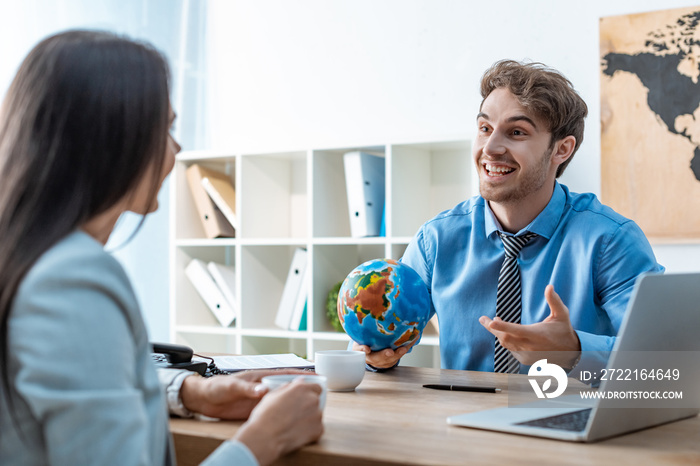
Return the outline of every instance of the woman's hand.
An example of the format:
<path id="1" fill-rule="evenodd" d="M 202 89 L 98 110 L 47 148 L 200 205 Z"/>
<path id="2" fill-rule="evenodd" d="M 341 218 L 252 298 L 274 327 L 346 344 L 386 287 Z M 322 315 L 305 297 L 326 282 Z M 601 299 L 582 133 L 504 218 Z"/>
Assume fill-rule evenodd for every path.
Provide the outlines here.
<path id="1" fill-rule="evenodd" d="M 306 383 L 297 380 L 266 395 L 260 403 L 252 412 L 249 419 L 239 430 L 234 438 L 247 446 L 256 457 L 261 466 L 270 464 L 280 457 L 320 438 L 323 432 L 322 412 L 319 406 L 321 387 L 317 384 Z"/>
<path id="2" fill-rule="evenodd" d="M 245 371 L 230 375 L 222 375 L 205 378 L 194 375 L 185 379 L 180 390 L 180 396 L 183 404 L 189 411 L 216 418 L 234 420 L 247 419 L 253 409 L 260 401 L 267 391 L 267 388 L 259 384 L 262 378 L 269 375 L 284 374 L 290 374 L 309 375 L 308 371 L 292 369 L 282 370 L 257 370 Z"/>
<path id="3" fill-rule="evenodd" d="M 250 413 L 264 395 L 266 390 L 257 389 L 258 384 L 238 377 L 230 376 L 216 376 L 207 378 L 194 375 L 188 377 L 184 380 L 180 390 L 180 396 L 184 406 L 189 410 L 193 412 L 216 418 L 237 420 L 242 419 L 247 419 Z"/>

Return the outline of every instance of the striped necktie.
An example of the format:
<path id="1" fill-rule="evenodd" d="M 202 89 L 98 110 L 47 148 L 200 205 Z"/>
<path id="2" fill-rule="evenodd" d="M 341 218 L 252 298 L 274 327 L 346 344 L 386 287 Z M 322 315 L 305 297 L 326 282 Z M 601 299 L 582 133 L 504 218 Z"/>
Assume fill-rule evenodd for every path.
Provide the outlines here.
<path id="1" fill-rule="evenodd" d="M 505 258 L 500 271 L 497 290 L 496 316 L 507 322 L 520 323 L 521 319 L 521 296 L 520 277 L 517 258 L 520 251 L 536 234 L 529 232 L 520 236 L 511 236 L 498 232 L 503 243 L 505 252 Z M 497 337 L 495 341 L 494 366 L 494 372 L 507 373 L 519 373 L 520 364 L 510 351 L 501 346 Z"/>

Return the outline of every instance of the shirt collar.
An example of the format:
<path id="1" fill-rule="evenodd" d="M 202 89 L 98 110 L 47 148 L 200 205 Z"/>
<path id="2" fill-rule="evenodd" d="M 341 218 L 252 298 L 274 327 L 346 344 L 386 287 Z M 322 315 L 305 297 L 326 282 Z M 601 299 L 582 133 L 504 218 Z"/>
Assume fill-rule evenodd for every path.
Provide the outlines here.
<path id="1" fill-rule="evenodd" d="M 566 195 L 563 188 L 556 180 L 552 197 L 545 208 L 531 223 L 516 234 L 516 236 L 528 231 L 543 237 L 550 239 L 554 232 L 558 224 L 564 209 L 566 200 Z M 503 229 L 490 208 L 489 203 L 484 200 L 486 210 L 485 221 L 485 231 L 487 238 L 495 234 Z"/>

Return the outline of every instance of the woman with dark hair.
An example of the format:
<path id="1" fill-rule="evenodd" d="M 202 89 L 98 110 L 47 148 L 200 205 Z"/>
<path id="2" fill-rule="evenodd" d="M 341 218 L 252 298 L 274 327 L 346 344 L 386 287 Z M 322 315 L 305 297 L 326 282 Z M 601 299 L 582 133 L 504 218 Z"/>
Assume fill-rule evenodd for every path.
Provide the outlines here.
<path id="1" fill-rule="evenodd" d="M 127 210 L 145 215 L 157 209 L 157 194 L 180 148 L 168 131 L 175 117 L 169 103 L 168 65 L 162 55 L 150 46 L 104 32 L 70 31 L 44 39 L 26 56 L 0 108 L 0 396 L 0 464 L 174 464 L 165 403 L 176 414 L 197 412 L 214 417 L 241 419 L 251 416 L 232 441 L 224 442 L 209 459 L 209 463 L 268 464 L 281 455 L 319 438 L 323 430 L 318 406 L 320 387 L 297 382 L 266 396 L 255 384 L 266 373 L 204 378 L 176 371 L 161 371 L 161 382 L 152 363 L 147 332 L 131 284 L 118 262 L 103 249 L 119 216 Z"/>

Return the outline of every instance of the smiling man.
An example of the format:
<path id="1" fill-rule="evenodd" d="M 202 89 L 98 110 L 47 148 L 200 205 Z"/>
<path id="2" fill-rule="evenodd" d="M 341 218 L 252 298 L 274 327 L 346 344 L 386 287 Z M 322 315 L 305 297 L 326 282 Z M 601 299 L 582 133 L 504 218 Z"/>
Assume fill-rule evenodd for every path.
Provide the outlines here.
<path id="1" fill-rule="evenodd" d="M 541 64 L 500 60 L 484 73 L 481 83 L 482 103 L 476 119 L 478 130 L 472 153 L 479 177 L 480 194 L 424 223 L 401 258 L 421 275 L 431 291 L 432 311 L 439 316 L 442 368 L 504 372 L 527 372 L 527 366 L 547 353 L 551 361 L 575 372 L 604 367 L 606 351 L 611 351 L 637 276 L 646 272 L 664 272 L 639 226 L 605 206 L 592 193 L 576 194 L 557 181 L 582 143 L 587 106 L 564 75 Z M 370 352 L 367 347 L 354 345 L 367 353 L 367 363 L 378 369 L 392 368 L 408 350 L 404 349 Z"/>

